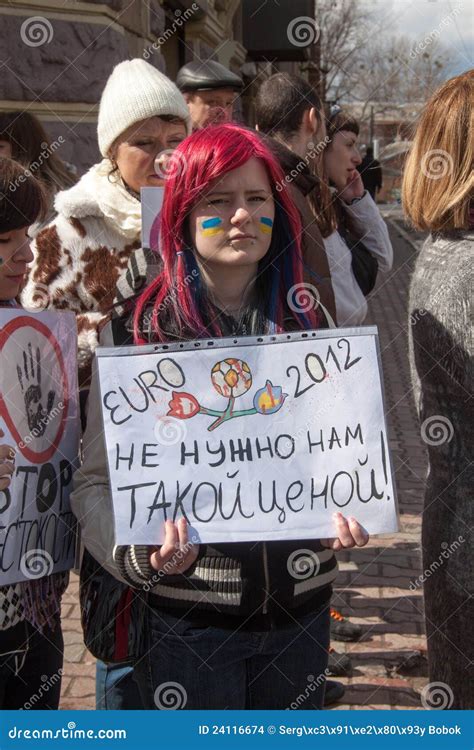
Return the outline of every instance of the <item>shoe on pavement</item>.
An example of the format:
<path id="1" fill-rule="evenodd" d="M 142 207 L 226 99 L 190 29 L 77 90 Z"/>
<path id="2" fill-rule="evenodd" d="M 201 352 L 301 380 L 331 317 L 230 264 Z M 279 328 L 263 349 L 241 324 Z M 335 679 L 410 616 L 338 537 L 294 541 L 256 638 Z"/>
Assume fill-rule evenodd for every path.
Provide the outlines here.
<path id="1" fill-rule="evenodd" d="M 333 704 L 340 700 L 344 696 L 345 692 L 345 688 L 342 683 L 330 680 L 327 680 L 325 685 L 324 704 L 325 707 Z"/>
<path id="2" fill-rule="evenodd" d="M 331 637 L 333 640 L 344 641 L 358 641 L 362 634 L 362 629 L 360 625 L 352 623 L 341 614 L 338 610 L 332 608 L 330 609 Z"/>
<path id="3" fill-rule="evenodd" d="M 350 658 L 347 654 L 342 654 L 337 652 L 330 646 L 329 652 L 329 656 L 327 672 L 330 676 L 350 676 L 352 673 L 352 664 Z"/>

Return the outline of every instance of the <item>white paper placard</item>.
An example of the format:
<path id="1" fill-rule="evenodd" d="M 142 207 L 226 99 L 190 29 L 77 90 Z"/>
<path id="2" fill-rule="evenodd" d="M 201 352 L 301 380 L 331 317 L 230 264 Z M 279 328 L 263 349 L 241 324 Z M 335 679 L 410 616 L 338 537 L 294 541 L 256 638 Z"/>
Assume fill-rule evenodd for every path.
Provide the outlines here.
<path id="1" fill-rule="evenodd" d="M 156 244 L 156 238 L 152 238 L 151 235 L 154 222 L 158 217 L 163 203 L 164 187 L 145 187 L 140 190 L 142 217 L 142 230 L 141 239 L 143 248 L 150 248 Z M 157 249 L 157 246 L 152 249 Z"/>
<path id="2" fill-rule="evenodd" d="M 394 532 L 398 527 L 395 493 L 387 442 L 376 328 L 361 328 L 234 340 L 192 342 L 181 349 L 156 347 L 99 348 L 97 354 L 117 544 L 161 544 L 164 520 L 186 516 L 201 542 L 326 538 L 335 535 L 332 514 L 339 511 L 360 521 L 370 533 Z"/>
<path id="3" fill-rule="evenodd" d="M 0 585 L 38 578 L 73 567 L 75 555 L 76 523 L 70 508 L 69 498 L 74 470 L 78 464 L 79 430 L 77 383 L 77 335 L 75 315 L 71 313 L 44 312 L 32 314 L 20 309 L 2 308 L 0 312 L 0 427 L 5 434 L 0 442 L 16 448 L 15 468 L 10 488 L 0 492 Z"/>

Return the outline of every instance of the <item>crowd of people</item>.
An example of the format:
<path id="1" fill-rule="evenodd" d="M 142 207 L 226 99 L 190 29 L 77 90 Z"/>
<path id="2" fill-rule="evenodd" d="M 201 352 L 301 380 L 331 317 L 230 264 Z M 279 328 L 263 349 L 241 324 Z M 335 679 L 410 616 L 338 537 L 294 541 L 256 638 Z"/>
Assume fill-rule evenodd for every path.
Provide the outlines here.
<path id="1" fill-rule="evenodd" d="M 44 306 L 44 289 L 48 289 L 48 308 L 75 312 L 78 326 L 78 363 L 82 429 L 81 465 L 75 476 L 71 505 L 81 530 L 82 554 L 80 592 L 85 641 L 97 658 L 97 709 L 156 709 L 156 686 L 170 681 L 185 687 L 188 709 L 282 709 L 306 686 L 308 673 L 325 677 L 344 673 L 344 661 L 330 645 L 331 640 L 357 640 L 361 630 L 331 606 L 331 587 L 337 576 L 337 551 L 367 545 L 368 533 L 354 518 L 334 514 L 334 538 L 320 539 L 315 528 L 311 539 L 263 543 L 192 544 L 185 519 L 168 523 L 162 546 L 116 546 L 95 353 L 98 344 L 117 347 L 161 342 L 265 334 L 363 324 L 367 314 L 367 295 L 374 289 L 378 273 L 392 269 L 393 253 L 388 231 L 373 198 L 382 181 L 370 149 L 362 161 L 357 144 L 360 124 L 337 106 L 328 112 L 315 90 L 301 77 L 279 72 L 261 83 L 255 103 L 255 129 L 234 121 L 234 107 L 244 83 L 218 62 L 189 63 L 180 70 L 175 83 L 141 58 L 117 64 L 105 85 L 98 114 L 98 145 L 102 159 L 80 178 L 54 154 L 31 169 L 47 139 L 40 123 L 25 111 L 0 116 L 0 305 L 34 310 Z M 404 178 L 404 207 L 414 226 L 434 233 L 421 252 L 413 282 L 410 306 L 424 311 L 412 329 L 412 361 L 421 417 L 446 409 L 455 427 L 454 455 L 431 454 L 423 546 L 432 550 L 445 523 L 468 525 L 470 516 L 468 450 L 472 421 L 464 393 L 470 388 L 468 320 L 473 232 L 472 71 L 450 81 L 429 101 L 417 129 Z M 69 576 L 61 573 L 0 588 L 0 706 L 20 709 L 44 677 L 60 671 L 64 658 L 59 609 Z M 455 693 L 455 708 L 466 708 L 471 691 L 457 673 L 456 655 L 436 645 L 439 627 L 468 651 L 466 615 L 444 622 L 446 608 L 456 607 L 458 593 L 446 576 L 426 593 L 431 679 L 447 681 Z M 157 247 L 143 248 L 141 241 L 141 187 L 165 187 Z M 418 171 L 425 149 L 445 148 L 454 166 L 449 181 L 420 181 Z M 290 553 L 302 547 L 313 551 L 321 564 L 303 591 L 297 589 L 286 565 Z M 298 707 L 318 710 L 343 696 L 342 684 L 323 678 Z M 14 481 L 15 446 L 0 444 L 0 493 Z M 314 303 L 299 311 L 288 303 L 288 291 L 302 284 Z M 60 697 L 60 679 L 34 707 L 57 709 Z M 444 278 L 456 279 L 456 287 L 438 294 Z M 208 219 L 218 222 L 219 232 L 203 231 Z M 286 677 L 269 679 L 269 668 Z M 451 118 L 437 115 L 445 105 Z M 450 596 L 438 596 L 444 585 Z"/>

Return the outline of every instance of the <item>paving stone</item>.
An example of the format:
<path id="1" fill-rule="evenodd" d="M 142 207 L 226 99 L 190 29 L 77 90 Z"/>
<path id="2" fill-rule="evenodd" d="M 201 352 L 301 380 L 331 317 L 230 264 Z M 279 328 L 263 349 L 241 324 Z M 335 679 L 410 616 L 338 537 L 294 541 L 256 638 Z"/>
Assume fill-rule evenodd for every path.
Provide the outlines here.
<path id="1" fill-rule="evenodd" d="M 83 677 L 81 676 L 74 679 L 70 690 L 68 694 L 71 697 L 77 697 L 84 698 L 94 696 L 95 698 L 95 679 L 88 677 Z"/>
<path id="2" fill-rule="evenodd" d="M 64 659 L 65 663 L 69 662 L 78 663 L 83 661 L 84 654 L 86 650 L 84 644 L 74 644 L 68 645 L 65 649 Z"/>

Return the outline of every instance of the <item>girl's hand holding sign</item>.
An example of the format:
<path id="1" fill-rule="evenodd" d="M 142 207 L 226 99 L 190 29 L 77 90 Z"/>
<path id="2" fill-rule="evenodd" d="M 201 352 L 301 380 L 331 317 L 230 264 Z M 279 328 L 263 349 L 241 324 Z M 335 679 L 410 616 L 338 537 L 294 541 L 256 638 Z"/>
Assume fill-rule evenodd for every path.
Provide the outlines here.
<path id="1" fill-rule="evenodd" d="M 188 540 L 188 524 L 185 518 L 181 518 L 176 524 L 168 520 L 165 525 L 165 541 L 158 549 L 151 554 L 150 563 L 153 568 L 168 575 L 175 575 L 183 573 L 192 566 L 198 555 L 199 547 Z"/>
<path id="2" fill-rule="evenodd" d="M 336 551 L 356 547 L 363 547 L 369 542 L 369 535 L 363 526 L 353 518 L 346 519 L 340 512 L 332 514 L 335 523 L 337 532 L 339 536 L 335 538 L 322 539 L 321 542 L 324 547 L 330 548 Z"/>

